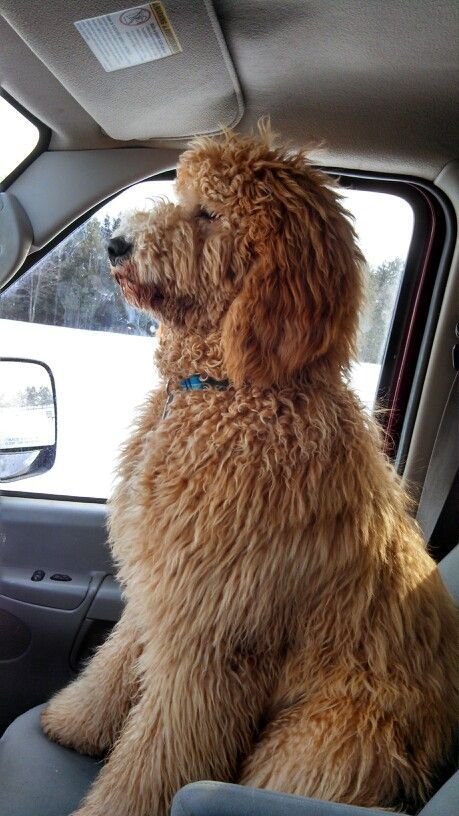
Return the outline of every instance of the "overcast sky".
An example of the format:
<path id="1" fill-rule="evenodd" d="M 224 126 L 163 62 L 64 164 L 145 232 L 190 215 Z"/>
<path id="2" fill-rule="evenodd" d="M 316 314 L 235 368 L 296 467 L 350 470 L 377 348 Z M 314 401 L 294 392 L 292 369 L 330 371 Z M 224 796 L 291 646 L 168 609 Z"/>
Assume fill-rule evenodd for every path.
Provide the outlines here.
<path id="1" fill-rule="evenodd" d="M 0 181 L 16 168 L 34 148 L 37 143 L 39 136 L 38 129 L 7 102 L 4 98 L 0 97 Z"/>

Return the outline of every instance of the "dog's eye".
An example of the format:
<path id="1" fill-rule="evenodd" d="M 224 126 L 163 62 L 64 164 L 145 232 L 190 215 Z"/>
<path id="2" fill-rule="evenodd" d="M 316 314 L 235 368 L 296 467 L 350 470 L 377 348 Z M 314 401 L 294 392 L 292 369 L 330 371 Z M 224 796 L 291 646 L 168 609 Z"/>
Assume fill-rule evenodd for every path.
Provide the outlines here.
<path id="1" fill-rule="evenodd" d="M 197 217 L 209 221 L 213 221 L 217 219 L 219 217 L 218 214 L 213 211 L 210 211 L 203 207 L 200 207 L 200 208 L 197 214 Z"/>

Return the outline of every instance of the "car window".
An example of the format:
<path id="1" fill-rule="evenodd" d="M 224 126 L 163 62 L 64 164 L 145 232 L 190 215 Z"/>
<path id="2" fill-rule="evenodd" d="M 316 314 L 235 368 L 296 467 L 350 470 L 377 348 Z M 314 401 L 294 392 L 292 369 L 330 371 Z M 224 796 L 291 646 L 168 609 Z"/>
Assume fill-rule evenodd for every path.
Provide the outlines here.
<path id="1" fill-rule="evenodd" d="M 4 98 L 0 96 L 0 183 L 20 165 L 35 148 L 39 139 L 39 129 Z"/>
<path id="2" fill-rule="evenodd" d="M 1 356 L 31 358 L 45 362 L 53 372 L 55 380 L 58 424 L 56 461 L 51 471 L 10 484 L 12 489 L 56 495 L 105 498 L 109 495 L 116 453 L 137 408 L 148 391 L 156 386 L 158 378 L 154 362 L 157 323 L 153 318 L 130 307 L 120 295 L 120 291 L 109 272 L 106 247 L 108 238 L 119 222 L 119 215 L 131 209 L 153 205 L 157 198 L 175 199 L 173 180 L 154 180 L 136 185 L 120 194 L 79 227 L 7 289 L 0 298 Z"/>
<path id="3" fill-rule="evenodd" d="M 128 210 L 151 205 L 160 197 L 175 201 L 173 180 L 153 180 L 135 185 L 104 206 L 32 267 L 0 296 L 1 355 L 41 360 L 50 367 L 55 377 L 58 421 L 57 452 L 55 463 L 51 471 L 3 486 L 6 490 L 103 499 L 110 494 L 117 452 L 136 411 L 148 391 L 158 384 L 158 373 L 154 364 L 157 324 L 153 318 L 127 305 L 109 273 L 106 256 L 106 241 L 117 224 L 120 214 Z M 348 189 L 343 193 L 345 205 L 353 217 L 360 244 L 366 258 L 366 300 L 360 321 L 359 358 L 351 373 L 351 382 L 369 411 L 373 405 L 389 330 L 413 229 L 413 214 L 409 205 L 399 196 Z"/>
<path id="4" fill-rule="evenodd" d="M 344 205 L 352 216 L 359 244 L 365 258 L 364 273 L 364 303 L 360 318 L 357 354 L 357 361 L 351 369 L 351 384 L 367 408 L 373 410 L 387 342 L 414 228 L 414 215 L 412 207 L 401 196 L 378 192 L 353 189 L 344 191 L 342 195 Z"/>

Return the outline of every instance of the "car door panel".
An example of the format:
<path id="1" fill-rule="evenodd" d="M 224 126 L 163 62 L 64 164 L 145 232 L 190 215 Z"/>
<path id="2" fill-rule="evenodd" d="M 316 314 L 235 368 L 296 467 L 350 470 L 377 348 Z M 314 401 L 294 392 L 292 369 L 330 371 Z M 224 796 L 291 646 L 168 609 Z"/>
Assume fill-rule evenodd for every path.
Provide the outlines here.
<path id="1" fill-rule="evenodd" d="M 105 638 L 122 611 L 121 591 L 112 574 L 114 569 L 106 539 L 106 509 L 103 503 L 75 502 L 3 495 L 1 501 L 0 629 L 0 732 L 21 712 L 43 701 L 74 677 L 94 648 Z"/>

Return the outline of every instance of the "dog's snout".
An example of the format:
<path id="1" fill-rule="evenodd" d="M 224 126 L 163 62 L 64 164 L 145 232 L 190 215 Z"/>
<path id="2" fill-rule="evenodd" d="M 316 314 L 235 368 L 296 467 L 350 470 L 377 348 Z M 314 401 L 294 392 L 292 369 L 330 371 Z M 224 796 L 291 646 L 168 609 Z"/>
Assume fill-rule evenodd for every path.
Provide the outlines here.
<path id="1" fill-rule="evenodd" d="M 107 246 L 107 250 L 109 258 L 112 264 L 113 264 L 119 259 L 127 255 L 131 252 L 132 248 L 132 243 L 128 242 L 123 236 L 119 236 L 110 239 Z"/>

